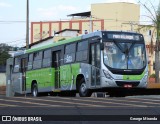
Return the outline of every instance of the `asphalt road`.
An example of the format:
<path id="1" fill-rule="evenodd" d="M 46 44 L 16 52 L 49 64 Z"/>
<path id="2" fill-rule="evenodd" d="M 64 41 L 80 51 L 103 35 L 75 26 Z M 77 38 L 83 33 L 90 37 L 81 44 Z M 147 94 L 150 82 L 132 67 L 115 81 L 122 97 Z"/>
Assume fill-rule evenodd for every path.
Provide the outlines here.
<path id="1" fill-rule="evenodd" d="M 120 123 L 120 121 L 127 124 L 142 123 L 149 124 L 160 123 L 160 96 L 156 95 L 155 96 L 151 95 L 153 96 L 134 96 L 118 98 L 112 98 L 110 97 L 104 98 L 88 97 L 90 98 L 72 97 L 54 97 L 50 96 L 33 98 L 35 97 L 10 97 L 0 96 L 0 112 L 1 118 L 0 123 L 5 123 L 1 121 L 3 116 L 4 121 L 7 118 L 4 118 L 6 116 L 26 118 L 30 117 L 40 117 L 36 119 L 41 119 L 43 122 L 40 123 L 53 123 L 59 123 L 59 124 L 63 123 L 68 124 L 73 123 L 78 124 L 76 123 L 85 124 L 92 123 L 92 124 L 96 123 L 100 124 L 103 123 L 107 124 L 109 123 L 116 124 Z M 153 119 L 152 120 L 152 121 L 146 120 L 145 116 L 148 119 Z M 12 118 L 12 122 L 17 120 Z M 24 123 L 28 123 L 29 122 L 22 122 Z M 23 123 L 19 121 L 18 121 L 19 123 Z M 153 120 L 154 119 L 156 119 L 157 117 L 157 120 Z M 115 121 L 113 122 L 110 121 Z"/>

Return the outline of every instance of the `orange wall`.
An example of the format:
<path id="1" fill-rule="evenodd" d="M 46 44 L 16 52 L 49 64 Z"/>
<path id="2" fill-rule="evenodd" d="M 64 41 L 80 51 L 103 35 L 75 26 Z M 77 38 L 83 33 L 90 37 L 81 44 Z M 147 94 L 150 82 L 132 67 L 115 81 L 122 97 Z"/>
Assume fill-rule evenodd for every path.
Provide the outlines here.
<path id="1" fill-rule="evenodd" d="M 64 29 L 78 29 L 80 30 L 80 34 L 84 33 L 83 32 L 83 30 L 88 30 L 89 32 L 89 27 L 90 21 L 88 20 L 78 20 L 74 21 L 73 20 L 69 21 L 60 21 L 44 22 L 32 22 L 31 25 L 31 43 L 33 43 L 40 40 L 52 35 L 55 30 L 56 32 Z M 92 28 L 93 32 L 95 30 L 104 30 L 104 20 L 93 20 Z"/>

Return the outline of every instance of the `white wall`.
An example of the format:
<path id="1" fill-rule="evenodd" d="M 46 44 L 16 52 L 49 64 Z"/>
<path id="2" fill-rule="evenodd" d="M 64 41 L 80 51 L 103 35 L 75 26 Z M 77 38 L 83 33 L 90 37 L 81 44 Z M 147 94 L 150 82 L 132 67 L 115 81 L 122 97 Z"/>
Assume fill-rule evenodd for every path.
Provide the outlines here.
<path id="1" fill-rule="evenodd" d="M 6 84 L 6 77 L 5 73 L 0 73 L 0 86 L 5 86 Z"/>
<path id="2" fill-rule="evenodd" d="M 49 39 L 40 43 L 36 44 L 30 47 L 32 48 L 30 49 L 35 48 L 41 47 L 47 45 L 48 45 L 52 43 L 53 43 L 53 38 L 51 39 Z"/>
<path id="3" fill-rule="evenodd" d="M 69 36 L 76 37 L 78 33 L 77 31 L 65 31 L 61 33 L 60 36 Z"/>

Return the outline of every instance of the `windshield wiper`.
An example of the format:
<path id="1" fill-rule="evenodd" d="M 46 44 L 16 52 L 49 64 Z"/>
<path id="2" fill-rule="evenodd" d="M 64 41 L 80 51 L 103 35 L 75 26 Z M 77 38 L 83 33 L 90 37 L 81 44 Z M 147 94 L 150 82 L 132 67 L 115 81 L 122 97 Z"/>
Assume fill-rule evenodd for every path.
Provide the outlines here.
<path id="1" fill-rule="evenodd" d="M 124 52 L 124 51 L 122 47 L 114 40 L 113 41 L 120 50 L 123 54 Z"/>
<path id="2" fill-rule="evenodd" d="M 128 54 L 130 50 L 131 49 L 127 47 L 129 46 L 125 44 L 124 48 L 124 52 L 123 53 L 127 55 L 128 55 Z"/>

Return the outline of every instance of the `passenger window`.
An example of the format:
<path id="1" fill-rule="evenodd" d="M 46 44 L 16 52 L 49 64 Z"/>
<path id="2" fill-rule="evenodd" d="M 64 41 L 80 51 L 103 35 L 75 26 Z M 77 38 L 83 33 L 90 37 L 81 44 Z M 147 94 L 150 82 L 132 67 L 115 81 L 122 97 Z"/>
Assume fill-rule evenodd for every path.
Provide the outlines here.
<path id="1" fill-rule="evenodd" d="M 34 53 L 33 60 L 34 60 L 33 63 L 33 69 L 37 69 L 41 68 L 42 62 L 42 52 L 43 51 Z"/>
<path id="2" fill-rule="evenodd" d="M 37 52 L 35 53 L 34 54 L 34 61 L 37 60 L 41 60 L 42 58 L 42 52 Z"/>
<path id="3" fill-rule="evenodd" d="M 88 48 L 88 41 L 81 41 L 83 42 L 79 42 L 78 45 L 78 50 L 77 51 L 87 50 Z"/>
<path id="4" fill-rule="evenodd" d="M 76 44 L 74 43 L 75 44 L 66 45 L 65 50 L 65 54 L 70 53 L 75 53 L 76 49 Z"/>
<path id="5" fill-rule="evenodd" d="M 43 62 L 42 67 L 50 67 L 51 65 L 51 50 L 45 50 L 43 56 Z"/>
<path id="6" fill-rule="evenodd" d="M 73 44 L 67 45 L 66 45 L 65 49 L 64 62 L 65 64 L 70 63 L 76 62 L 75 61 L 75 57 L 76 47 L 76 43 Z"/>
<path id="7" fill-rule="evenodd" d="M 27 70 L 31 70 L 33 67 L 33 54 L 29 54 L 28 63 L 28 65 Z"/>
<path id="8" fill-rule="evenodd" d="M 79 41 L 77 50 L 76 55 L 76 61 L 83 61 L 87 60 L 88 56 L 88 41 L 83 41 L 81 42 L 80 43 Z"/>

